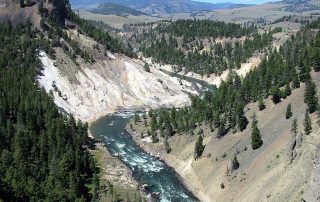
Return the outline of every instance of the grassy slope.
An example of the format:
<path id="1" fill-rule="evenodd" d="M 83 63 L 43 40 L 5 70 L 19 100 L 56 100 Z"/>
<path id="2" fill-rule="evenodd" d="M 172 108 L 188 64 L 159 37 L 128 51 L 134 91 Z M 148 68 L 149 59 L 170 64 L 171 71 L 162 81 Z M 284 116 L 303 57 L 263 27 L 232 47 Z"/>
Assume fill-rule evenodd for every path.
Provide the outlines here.
<path id="1" fill-rule="evenodd" d="M 203 200 L 216 201 L 230 201 L 234 200 L 241 201 L 296 201 L 302 198 L 313 200 L 317 194 L 320 194 L 317 190 L 320 186 L 316 181 L 319 177 L 319 173 L 315 172 L 316 164 L 314 165 L 313 159 L 317 158 L 317 149 L 320 145 L 320 139 L 319 135 L 320 129 L 316 123 L 317 119 L 316 114 L 312 115 L 313 127 L 313 133 L 308 136 L 304 136 L 301 145 L 296 147 L 294 151 L 290 149 L 295 139 L 290 131 L 293 118 L 297 117 L 299 125 L 298 129 L 299 133 L 303 131 L 303 122 L 306 106 L 304 102 L 304 91 L 305 85 L 301 85 L 301 88 L 293 91 L 292 95 L 275 106 L 269 97 L 266 102 L 267 108 L 263 111 L 258 111 L 258 104 L 254 103 L 247 105 L 246 115 L 249 120 L 255 110 L 257 114 L 258 124 L 264 143 L 260 149 L 253 151 L 250 144 L 251 138 L 251 122 L 246 129 L 242 132 L 233 133 L 231 132 L 222 139 L 215 138 L 216 132 L 211 132 L 206 125 L 200 126 L 204 130 L 206 147 L 204 152 L 202 158 L 196 161 L 193 160 L 193 153 L 196 137 L 183 134 L 175 136 L 168 141 L 173 151 L 168 155 L 165 155 L 162 143 L 155 144 L 144 145 L 148 150 L 154 153 L 158 153 L 172 166 L 181 174 L 187 183 Z M 236 152 L 241 166 L 238 170 L 227 175 L 227 171 L 231 166 L 230 164 L 231 160 Z M 293 117 L 287 121 L 285 118 L 286 107 L 291 102 L 293 109 Z M 145 132 L 145 128 L 142 123 L 134 127 L 137 134 L 136 138 L 139 138 L 141 132 Z M 319 73 L 317 73 L 312 76 L 317 81 L 318 91 L 320 90 Z M 292 152 L 298 154 L 291 163 Z M 221 189 L 220 184 L 224 183 L 226 189 Z"/>

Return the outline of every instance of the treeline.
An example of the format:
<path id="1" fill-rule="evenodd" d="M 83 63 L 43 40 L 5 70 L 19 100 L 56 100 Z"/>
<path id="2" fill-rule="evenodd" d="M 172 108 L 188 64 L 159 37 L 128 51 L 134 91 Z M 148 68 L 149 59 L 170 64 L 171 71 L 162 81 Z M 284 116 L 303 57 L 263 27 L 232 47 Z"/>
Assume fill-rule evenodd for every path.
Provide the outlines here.
<path id="1" fill-rule="evenodd" d="M 192 105 L 181 109 L 163 110 L 149 111 L 150 120 L 150 130 L 149 134 L 153 137 L 158 137 L 158 133 L 165 138 L 168 138 L 176 133 L 185 133 L 193 135 L 196 128 L 204 123 L 210 126 L 212 132 L 216 131 L 217 137 L 221 138 L 230 131 L 242 131 L 247 127 L 248 121 L 244 113 L 245 105 L 251 102 L 259 101 L 259 110 L 265 109 L 264 101 L 267 97 L 271 96 L 274 103 L 276 104 L 287 98 L 291 93 L 293 89 L 299 88 L 301 82 L 306 83 L 305 100 L 308 106 L 306 116 L 308 121 L 308 114 L 313 113 L 319 109 L 316 87 L 311 78 L 310 74 L 311 70 L 320 71 L 320 33 L 314 32 L 309 28 L 320 28 L 319 20 L 289 39 L 284 45 L 280 47 L 279 51 L 275 50 L 270 51 L 268 55 L 257 68 L 248 73 L 244 79 L 241 79 L 236 73 L 231 71 L 226 81 L 223 81 L 218 89 L 213 92 L 207 92 L 203 99 L 196 96 L 191 96 Z M 259 148 L 263 142 L 260 137 L 260 133 L 257 127 L 256 120 L 253 120 L 252 146 L 253 150 Z M 199 139 L 198 148 L 202 149 L 201 144 L 201 139 Z M 310 134 L 310 126 L 308 130 Z M 199 135 L 202 135 L 200 130 Z"/>
<path id="2" fill-rule="evenodd" d="M 109 50 L 112 52 L 118 53 L 122 53 L 128 56 L 129 57 L 137 57 L 135 53 L 134 53 L 130 44 L 124 44 L 123 41 L 122 41 L 115 37 L 113 37 L 107 32 L 103 30 L 94 25 L 96 24 L 84 19 L 82 19 L 72 11 L 70 11 L 68 17 L 71 21 L 76 23 L 81 29 L 82 33 L 84 33 L 95 40 L 97 42 L 105 46 L 107 50 Z"/>
<path id="3" fill-rule="evenodd" d="M 238 38 L 244 36 L 248 36 L 258 30 L 252 25 L 248 27 L 244 27 L 238 24 L 232 23 L 227 23 L 218 21 L 206 20 L 196 20 L 198 19 L 190 20 L 185 20 L 181 19 L 181 20 L 174 21 L 168 25 L 164 24 L 158 27 L 159 33 L 167 33 L 170 35 L 174 35 L 178 37 L 184 37 L 189 42 L 194 40 L 197 38 L 210 38 L 208 37 L 215 38 L 221 37 L 219 38 L 225 37 Z"/>
<path id="4" fill-rule="evenodd" d="M 29 25 L 13 28 L 10 23 L 0 25 L 0 140 L 0 200 L 9 201 L 90 201 L 95 198 L 99 185 L 96 166 L 87 149 L 87 133 L 88 125 L 76 120 L 72 117 L 64 116 L 55 105 L 52 97 L 48 96 L 45 91 L 40 89 L 35 81 L 41 70 L 41 66 L 38 56 L 38 51 L 43 50 L 51 54 L 51 45 L 42 37 L 40 32 L 36 31 Z M 87 186 L 91 185 L 91 191 Z"/>
<path id="5" fill-rule="evenodd" d="M 185 42 L 185 36 L 184 36 L 180 46 L 177 39 L 171 36 L 167 37 L 167 38 L 163 36 L 161 39 L 151 38 L 148 42 L 143 44 L 140 49 L 145 57 L 152 57 L 156 62 L 175 65 L 177 71 L 181 71 L 184 66 L 186 72 L 190 71 L 204 75 L 216 74 L 219 75 L 225 70 L 238 68 L 249 59 L 253 55 L 255 51 L 259 51 L 270 45 L 273 39 L 272 35 L 277 32 L 281 31 L 281 29 L 274 29 L 274 30 L 261 34 L 255 33 L 247 37 L 243 42 L 239 41 L 234 42 L 227 42 L 223 45 L 219 42 L 211 44 L 209 49 L 204 50 L 204 46 L 202 40 L 191 43 Z M 224 25 L 227 27 L 231 25 Z"/>

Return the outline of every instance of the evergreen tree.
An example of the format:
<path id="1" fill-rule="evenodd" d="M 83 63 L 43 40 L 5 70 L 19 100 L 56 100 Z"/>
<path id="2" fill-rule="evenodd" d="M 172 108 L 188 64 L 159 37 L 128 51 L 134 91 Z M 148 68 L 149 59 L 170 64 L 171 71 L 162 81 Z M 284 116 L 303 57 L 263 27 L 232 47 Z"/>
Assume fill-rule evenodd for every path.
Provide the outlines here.
<path id="1" fill-rule="evenodd" d="M 318 104 L 318 100 L 316 87 L 314 83 L 310 80 L 308 80 L 306 84 L 305 94 L 305 98 L 304 100 L 305 102 L 308 106 L 308 112 L 311 114 L 315 112 L 317 108 Z"/>
<path id="2" fill-rule="evenodd" d="M 236 111 L 236 115 L 238 127 L 240 131 L 242 131 L 247 128 L 246 127 L 248 123 L 248 121 L 246 117 L 245 118 L 244 109 L 244 105 L 241 103 L 237 105 Z"/>
<path id="3" fill-rule="evenodd" d="M 166 153 L 169 154 L 171 152 L 171 148 L 168 142 L 168 138 L 164 138 L 164 144 Z"/>
<path id="4" fill-rule="evenodd" d="M 153 132 L 151 136 L 152 142 L 152 143 L 156 143 L 160 141 L 159 140 L 157 132 Z"/>
<path id="5" fill-rule="evenodd" d="M 289 84 L 287 84 L 284 92 L 285 96 L 290 96 L 292 92 Z"/>
<path id="6" fill-rule="evenodd" d="M 273 87 L 271 90 L 272 99 L 274 103 L 275 104 L 279 103 L 281 100 L 281 92 L 279 88 L 280 87 Z"/>
<path id="7" fill-rule="evenodd" d="M 195 160 L 196 160 L 201 157 L 202 154 L 204 150 L 205 146 L 203 144 L 203 139 L 202 135 L 199 135 L 195 145 L 194 154 L 194 156 Z"/>
<path id="8" fill-rule="evenodd" d="M 259 96 L 258 107 L 259 105 L 259 110 L 261 111 L 265 109 L 265 107 L 266 107 L 262 96 Z"/>
<path id="9" fill-rule="evenodd" d="M 311 119 L 309 115 L 308 110 L 307 110 L 305 114 L 304 125 L 304 131 L 306 135 L 309 135 L 312 131 L 312 126 Z"/>
<path id="10" fill-rule="evenodd" d="M 291 131 L 294 135 L 295 137 L 297 135 L 298 131 L 298 129 L 297 118 L 295 118 L 292 123 Z"/>
<path id="11" fill-rule="evenodd" d="M 144 68 L 145 71 L 150 72 L 150 68 L 148 64 L 149 63 L 145 63 Z"/>
<path id="12" fill-rule="evenodd" d="M 226 133 L 226 131 L 225 127 L 224 122 L 220 122 L 219 125 L 217 133 L 217 137 L 219 138 L 223 137 Z"/>
<path id="13" fill-rule="evenodd" d="M 173 130 L 172 126 L 170 122 L 170 120 L 166 120 L 164 126 L 165 134 L 163 134 L 167 137 L 168 137 L 172 136 L 174 131 Z"/>
<path id="14" fill-rule="evenodd" d="M 287 105 L 286 115 L 286 119 L 288 119 L 292 117 L 292 110 L 291 103 L 289 103 L 288 107 Z"/>
<path id="15" fill-rule="evenodd" d="M 253 119 L 252 126 L 251 143 L 252 149 L 255 150 L 261 147 L 263 143 L 262 138 L 261 140 L 260 132 L 257 125 L 257 121 L 255 117 L 255 114 Z"/>
<path id="16" fill-rule="evenodd" d="M 134 118 L 134 122 L 137 126 L 137 124 L 140 120 L 140 117 L 138 113 L 136 112 L 135 111 Z"/>
<path id="17" fill-rule="evenodd" d="M 238 169 L 240 165 L 237 159 L 237 155 L 236 154 L 232 160 L 232 170 L 237 170 Z"/>
<path id="18" fill-rule="evenodd" d="M 300 80 L 298 75 L 295 69 L 294 68 L 293 82 L 292 87 L 293 85 L 293 89 L 300 88 Z"/>
<path id="19" fill-rule="evenodd" d="M 157 122 L 156 115 L 151 114 L 151 123 L 150 121 L 151 132 L 155 132 L 157 129 L 157 124 L 158 126 Z"/>
<path id="20" fill-rule="evenodd" d="M 320 128 L 320 105 L 318 105 L 317 112 L 317 118 L 318 118 L 317 122 Z"/>
<path id="21" fill-rule="evenodd" d="M 311 79 L 310 77 L 310 73 L 311 69 L 305 64 L 303 64 L 300 68 L 300 73 L 299 77 L 301 82 L 306 82 Z"/>
<path id="22" fill-rule="evenodd" d="M 317 72 L 319 72 L 320 70 L 320 57 L 319 59 L 320 55 L 320 54 L 315 58 L 314 62 L 314 66 L 312 67 L 314 67 L 314 71 Z"/>

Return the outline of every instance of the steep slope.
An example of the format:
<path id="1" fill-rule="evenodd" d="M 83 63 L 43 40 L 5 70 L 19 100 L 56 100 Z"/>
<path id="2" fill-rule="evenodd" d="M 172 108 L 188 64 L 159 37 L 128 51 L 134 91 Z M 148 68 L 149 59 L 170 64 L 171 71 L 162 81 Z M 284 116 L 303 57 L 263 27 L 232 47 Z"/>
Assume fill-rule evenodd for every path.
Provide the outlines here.
<path id="1" fill-rule="evenodd" d="M 88 125 L 76 120 L 71 116 L 65 116 L 61 114 L 50 96 L 43 90 L 39 86 L 35 79 L 41 70 L 41 65 L 38 56 L 40 50 L 52 51 L 52 44 L 43 33 L 30 24 L 39 22 L 34 20 L 25 25 L 23 19 L 14 22 L 20 26 L 13 26 L 8 22 L 0 25 L 0 93 L 0 195 L 0 201 L 94 201 L 99 187 L 98 171 L 94 160 L 89 153 L 90 142 L 88 138 Z M 1 13 L 13 11 L 12 16 L 4 16 L 4 18 L 13 19 L 17 16 L 26 17 L 30 14 L 38 19 L 38 7 L 33 8 L 32 2 L 22 9 L 18 9 L 19 3 L 16 1 L 12 1 L 4 7 L 0 8 Z M 55 8 L 51 3 L 45 5 Z M 48 15 L 53 14 L 48 9 Z M 33 14 L 25 12 L 36 11 Z M 56 23 L 60 23 L 57 18 Z"/>
<path id="2" fill-rule="evenodd" d="M 212 133 L 207 125 L 203 125 L 198 128 L 203 129 L 205 136 L 204 144 L 206 145 L 204 152 L 199 160 L 195 161 L 193 156 L 196 137 L 187 135 L 174 136 L 168 140 L 172 150 L 171 154 L 166 154 L 163 143 L 149 144 L 143 139 L 139 135 L 146 130 L 142 123 L 134 127 L 134 132 L 131 131 L 137 142 L 149 152 L 158 154 L 170 165 L 176 169 L 177 171 L 202 201 L 242 201 L 246 202 L 253 201 L 299 201 L 303 199 L 307 201 L 315 201 L 320 194 L 320 187 L 319 180 L 320 174 L 319 169 L 320 163 L 319 159 L 320 137 L 319 139 L 320 128 L 316 122 L 317 118 L 315 114 L 312 117 L 312 122 L 313 132 L 308 136 L 300 134 L 296 137 L 290 132 L 293 118 L 286 120 L 285 115 L 286 106 L 291 102 L 293 109 L 293 117 L 297 118 L 299 124 L 298 129 L 299 133 L 303 131 L 303 123 L 306 106 L 303 95 L 304 93 L 305 85 L 301 85 L 299 89 L 293 91 L 291 96 L 279 104 L 275 105 L 269 97 L 266 102 L 266 109 L 257 113 L 257 118 L 262 137 L 264 144 L 260 150 L 252 150 L 250 145 L 251 139 L 250 135 L 251 131 L 250 127 L 243 131 L 230 134 L 220 140 Z M 258 111 L 258 103 L 253 103 L 246 106 L 246 116 L 251 117 L 253 113 Z M 232 171 L 231 166 L 231 161 L 236 153 L 241 166 L 237 171 Z M 316 80 L 319 93 L 320 87 L 319 79 L 320 73 L 313 73 L 313 78 Z M 223 182 L 225 188 L 220 188 Z"/>
<path id="3" fill-rule="evenodd" d="M 128 128 L 137 142 L 149 152 L 161 157 L 181 174 L 184 180 L 203 201 L 317 201 L 320 195 L 319 173 L 320 124 L 320 113 L 318 99 L 320 86 L 319 79 L 320 74 L 319 47 L 320 35 L 319 31 L 320 19 L 306 26 L 277 50 L 269 51 L 258 67 L 249 72 L 242 78 L 234 72 L 228 76 L 225 82 L 221 82 L 219 87 L 214 93 L 208 93 L 202 98 L 193 97 L 191 107 L 180 109 L 150 111 L 147 121 L 133 125 L 133 129 Z"/>
<path id="4" fill-rule="evenodd" d="M 96 200 L 102 186 L 107 189 L 113 186 L 110 182 L 105 180 L 99 185 L 99 170 L 89 151 L 94 148 L 94 141 L 88 139 L 88 124 L 84 124 L 80 121 L 90 121 L 101 116 L 119 109 L 153 108 L 172 105 L 182 106 L 190 104 L 188 92 L 197 94 L 190 83 L 171 78 L 157 70 L 145 71 L 142 61 L 128 57 L 134 56 L 129 47 L 107 33 L 96 28 L 94 24 L 81 19 L 69 10 L 66 1 L 40 1 L 17 2 L 7 1 L 1 5 L 0 12 L 3 21 L 11 20 L 12 24 L 8 22 L 0 26 L 2 42 L 0 46 L 0 140 L 0 199 L 11 201 L 67 200 L 72 201 L 89 201 Z M 133 183 L 132 187 L 127 186 L 130 174 L 119 159 L 113 158 L 111 163 L 116 162 L 119 172 L 114 171 L 112 166 L 107 166 L 101 174 L 114 181 L 119 178 L 117 186 L 126 186 L 124 191 L 131 190 L 133 199 L 140 196 Z M 122 197 L 127 197 L 125 192 Z M 126 176 L 118 176 L 122 173 Z M 117 195 L 116 191 L 111 194 Z"/>
<path id="5" fill-rule="evenodd" d="M 65 30 L 64 39 L 60 38 L 54 39 L 62 41 L 60 47 L 54 48 L 55 54 L 55 59 L 50 58 L 45 52 L 41 52 L 40 59 L 44 67 L 42 75 L 38 77 L 39 82 L 45 89 L 48 93 L 52 92 L 57 105 L 67 112 L 82 120 L 89 121 L 120 109 L 154 108 L 164 106 L 182 106 L 191 104 L 187 92 L 198 94 L 190 83 L 180 81 L 176 78 L 172 78 L 158 70 L 145 71 L 142 62 L 136 59 L 132 59 L 122 54 L 114 54 L 107 50 L 106 47 L 98 43 L 87 35 L 84 35 L 82 31 L 78 31 L 79 27 L 78 28 Z M 116 44 L 119 42 L 109 43 Z"/>

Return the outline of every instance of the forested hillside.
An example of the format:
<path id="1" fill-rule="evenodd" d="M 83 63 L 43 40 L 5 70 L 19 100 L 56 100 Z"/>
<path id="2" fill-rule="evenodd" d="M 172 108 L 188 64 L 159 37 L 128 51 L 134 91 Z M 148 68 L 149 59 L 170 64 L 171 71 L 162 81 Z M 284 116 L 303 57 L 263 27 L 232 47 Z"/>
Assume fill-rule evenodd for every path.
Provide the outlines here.
<path id="1" fill-rule="evenodd" d="M 300 83 L 306 83 L 305 97 L 305 101 L 308 107 L 306 114 L 306 128 L 311 124 L 308 121 L 309 114 L 319 111 L 317 94 L 315 85 L 310 76 L 311 71 L 320 71 L 320 34 L 317 30 L 320 26 L 320 19 L 308 25 L 295 36 L 293 36 L 278 50 L 270 50 L 267 56 L 257 68 L 253 70 L 243 79 L 233 72 L 230 73 L 226 81 L 221 83 L 220 87 L 214 92 L 207 92 L 203 99 L 198 97 L 191 97 L 192 101 L 191 107 L 180 109 L 149 111 L 150 121 L 148 134 L 153 137 L 154 142 L 160 141 L 157 138 L 159 133 L 165 139 L 170 137 L 177 133 L 179 134 L 184 133 L 193 135 L 194 129 L 203 123 L 208 124 L 212 131 L 217 130 L 217 137 L 221 138 L 229 132 L 243 131 L 247 126 L 249 117 L 244 116 L 244 109 L 247 104 L 258 101 L 260 110 L 265 110 L 264 100 L 271 95 L 274 105 L 285 99 L 290 95 L 292 90 L 300 87 Z M 252 147 L 255 149 L 259 148 L 262 144 L 257 125 L 253 124 L 253 138 Z M 288 111 L 290 118 L 290 107 Z M 202 155 L 197 153 L 197 157 Z"/>
<path id="2" fill-rule="evenodd" d="M 187 72 L 191 71 L 203 75 L 209 75 L 214 74 L 219 75 L 224 71 L 228 69 L 235 69 L 240 68 L 241 64 L 245 62 L 256 53 L 262 52 L 270 46 L 273 39 L 272 35 L 282 30 L 279 28 L 272 30 L 266 30 L 263 34 L 259 33 L 257 28 L 252 25 L 246 27 L 237 24 L 220 22 L 216 22 L 208 20 L 178 20 L 174 22 L 165 22 L 161 23 L 154 28 L 151 28 L 145 33 L 132 36 L 133 40 L 137 40 L 140 44 L 140 49 L 145 57 L 151 57 L 155 62 L 174 65 L 176 71 L 180 71 L 184 69 Z"/>
<path id="3" fill-rule="evenodd" d="M 40 25 L 42 29 L 35 29 L 34 22 L 13 27 L 10 22 L 0 25 L 0 140 L 0 200 L 9 201 L 89 201 L 96 200 L 100 189 L 98 176 L 99 171 L 94 160 L 88 150 L 92 146 L 88 138 L 88 124 L 76 120 L 55 105 L 53 96 L 48 94 L 40 88 L 36 80 L 41 74 L 42 65 L 39 59 L 39 52 L 44 51 L 55 59 L 55 47 L 61 47 L 75 62 L 79 56 L 89 63 L 94 61 L 91 54 L 81 49 L 79 43 L 68 37 L 63 28 L 59 13 L 54 15 L 42 1 L 37 3 L 41 20 Z M 68 9 L 66 17 L 78 26 L 86 33 L 110 50 L 131 55 L 131 51 L 119 41 L 108 34 L 98 29 L 91 23 L 81 19 Z M 23 2 L 21 6 L 26 7 Z"/>
<path id="4" fill-rule="evenodd" d="M 51 47 L 48 41 L 39 38 L 40 32 L 34 30 L 30 24 L 14 28 L 9 23 L 0 25 L 0 37 L 2 42 L 0 46 L 0 99 L 0 151 L 1 155 L 0 162 L 0 198 L 6 201 L 37 201 L 45 199 L 51 201 L 77 200 L 90 201 L 94 195 L 89 192 L 88 185 L 92 183 L 97 183 L 95 164 L 87 150 L 87 132 L 88 126 L 69 117 L 64 116 L 54 104 L 52 98 L 37 86 L 35 79 L 41 69 L 37 51 L 42 50 L 50 51 Z"/>

